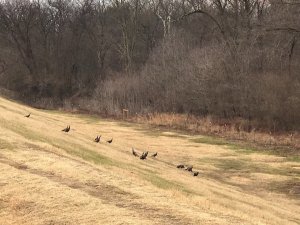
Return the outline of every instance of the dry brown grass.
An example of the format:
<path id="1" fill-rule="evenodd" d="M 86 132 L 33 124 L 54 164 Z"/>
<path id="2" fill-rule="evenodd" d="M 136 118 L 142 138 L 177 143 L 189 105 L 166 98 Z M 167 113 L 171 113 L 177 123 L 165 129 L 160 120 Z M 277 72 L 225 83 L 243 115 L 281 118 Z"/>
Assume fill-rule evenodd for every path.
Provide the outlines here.
<path id="1" fill-rule="evenodd" d="M 149 124 L 157 126 L 162 126 L 168 128 L 176 129 L 205 135 L 211 135 L 231 140 L 248 142 L 248 144 L 257 145 L 261 147 L 265 146 L 270 147 L 290 149 L 292 154 L 300 154 L 300 133 L 296 132 L 266 132 L 258 130 L 254 125 L 242 119 L 227 120 L 212 119 L 214 118 L 208 116 L 204 118 L 186 114 L 155 113 L 151 114 L 150 113 L 146 115 L 136 115 L 131 117 L 130 121 Z M 283 153 L 289 153 L 285 151 Z"/>
<path id="2" fill-rule="evenodd" d="M 90 116 L 69 114 L 52 111 L 42 111 L 31 108 L 0 98 L 0 224 L 145 224 L 293 224 L 300 224 L 300 183 L 299 179 L 300 167 L 299 161 L 277 156 L 239 148 L 224 144 L 216 145 L 201 142 L 204 136 L 178 133 L 150 128 L 145 125 L 106 120 Z M 158 151 L 157 159 L 150 158 L 144 161 L 130 155 L 132 145 L 140 151 L 148 149 L 151 153 Z M 193 164 L 195 170 L 200 171 L 200 176 L 194 177 L 186 171 L 176 169 L 178 163 Z M 98 133 L 105 139 L 114 138 L 113 144 L 109 144 L 104 142 L 97 144 L 92 141 Z M 64 133 L 60 130 L 68 124 L 72 125 L 70 133 Z M 28 112 L 33 113 L 29 119 L 23 116 Z"/>

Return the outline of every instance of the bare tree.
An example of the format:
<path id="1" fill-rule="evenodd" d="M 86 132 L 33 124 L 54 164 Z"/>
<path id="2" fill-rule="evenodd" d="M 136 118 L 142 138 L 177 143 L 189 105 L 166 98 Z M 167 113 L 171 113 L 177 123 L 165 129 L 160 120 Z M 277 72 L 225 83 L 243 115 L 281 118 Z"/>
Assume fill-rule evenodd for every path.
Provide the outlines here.
<path id="1" fill-rule="evenodd" d="M 183 10 L 186 3 L 186 1 L 185 0 L 181 1 L 175 0 L 151 0 L 150 5 L 153 11 L 161 21 L 163 26 L 163 31 L 164 37 L 168 36 L 170 34 L 171 30 L 172 23 L 176 20 L 180 10 Z"/>
<path id="2" fill-rule="evenodd" d="M 0 3 L 0 20 L 1 32 L 5 32 L 4 37 L 8 40 L 10 44 L 14 45 L 17 49 L 20 57 L 22 61 L 28 70 L 34 83 L 37 82 L 37 75 L 38 77 L 36 61 L 33 50 L 32 45 L 32 30 L 36 13 L 36 5 L 28 1 L 7 1 Z"/>

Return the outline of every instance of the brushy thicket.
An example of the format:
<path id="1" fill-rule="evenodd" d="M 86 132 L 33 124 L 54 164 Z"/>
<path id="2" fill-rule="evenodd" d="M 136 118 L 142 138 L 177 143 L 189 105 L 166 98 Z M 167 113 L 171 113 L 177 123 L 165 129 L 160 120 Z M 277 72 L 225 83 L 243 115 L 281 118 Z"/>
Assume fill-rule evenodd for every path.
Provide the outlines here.
<path id="1" fill-rule="evenodd" d="M 261 55 L 268 55 L 268 49 L 260 50 L 256 49 L 252 46 L 246 46 L 235 53 L 238 55 L 235 62 L 226 51 L 226 46 L 216 45 L 189 49 L 185 46 L 186 40 L 174 37 L 154 50 L 146 64 L 140 72 L 129 76 L 123 76 L 117 79 L 108 79 L 96 88 L 95 99 L 101 103 L 95 105 L 99 112 L 121 113 L 121 108 L 127 108 L 134 113 L 165 112 L 188 113 L 204 116 L 212 115 L 216 117 L 226 119 L 243 118 L 249 121 L 255 128 L 268 127 L 277 130 L 288 128 L 299 129 L 300 115 L 300 84 L 295 75 L 284 74 L 277 70 L 276 65 L 273 60 L 265 63 L 266 68 L 262 73 L 258 68 L 252 69 L 259 66 L 258 51 L 264 51 Z"/>
<path id="2" fill-rule="evenodd" d="M 248 121 L 249 129 L 272 129 L 272 131 L 300 130 L 300 71 L 299 18 L 300 4 L 278 1 L 239 0 L 235 1 L 225 0 L 202 1 L 192 0 L 183 1 L 169 0 L 144 1 L 140 0 L 114 1 L 108 3 L 98 0 L 70 1 L 72 0 L 32 1 L 12 0 L 0 3 L 0 45 L 2 49 L 0 53 L 0 86 L 17 92 L 22 100 L 40 107 L 71 107 L 111 115 L 119 115 L 124 107 L 132 114 L 144 114 L 158 112 L 191 114 L 203 117 L 210 116 L 226 120 L 243 119 Z"/>

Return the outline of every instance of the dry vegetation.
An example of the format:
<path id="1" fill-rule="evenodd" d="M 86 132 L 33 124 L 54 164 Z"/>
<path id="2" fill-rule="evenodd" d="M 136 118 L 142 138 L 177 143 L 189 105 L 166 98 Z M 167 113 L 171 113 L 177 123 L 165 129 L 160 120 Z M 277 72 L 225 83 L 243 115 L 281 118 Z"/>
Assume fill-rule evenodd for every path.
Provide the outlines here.
<path id="1" fill-rule="evenodd" d="M 181 113 L 204 117 L 215 117 L 226 121 L 242 119 L 254 126 L 249 130 L 260 129 L 276 132 L 300 132 L 300 83 L 299 12 L 300 7 L 299 0 L 113 0 L 109 1 L 99 0 L 5 0 L 0 3 L 0 86 L 16 92 L 19 99 L 34 106 L 48 108 L 66 107 L 65 103 L 72 107 L 115 116 L 124 107 L 137 114 L 152 113 Z"/>
<path id="2" fill-rule="evenodd" d="M 68 114 L 55 111 L 37 110 L 0 98 L 0 224 L 154 224 L 300 224 L 300 163 L 298 157 L 288 158 L 249 148 L 243 148 L 225 143 L 212 144 L 215 139 L 197 135 L 191 135 L 150 128 L 145 125 L 106 120 L 91 116 Z M 132 145 L 139 150 L 159 151 L 157 159 L 139 160 L 131 155 Z M 192 164 L 201 173 L 197 178 L 175 167 L 180 163 Z M 112 144 L 101 142 L 97 144 L 93 140 L 98 133 L 105 139 L 115 138 Z M 68 124 L 72 126 L 69 134 L 60 131 Z M 29 112 L 33 113 L 29 119 L 23 116 Z"/>
<path id="3" fill-rule="evenodd" d="M 69 0 L 1 0 L 0 6 L 0 95 L 9 97 L 0 99 L 0 224 L 10 225 L 137 224 L 175 225 L 202 224 L 300 224 L 300 83 L 299 0 Z M 139 151 L 158 152 L 158 157 L 141 160 L 130 153 L 133 146 Z M 199 176 L 195 177 L 190 173 L 176 168 L 177 164 L 193 165 Z M 122 118 L 122 109 L 130 113 L 126 120 L 111 120 L 106 118 Z M 41 109 L 32 108 L 6 99 L 16 99 Z M 68 125 L 72 126 L 70 133 L 60 132 Z M 102 135 L 100 144 L 92 141 L 98 135 Z M 112 145 L 104 141 L 113 138 Z M 91 116 L 91 112 L 104 117 Z M 31 112 L 29 119 L 23 116 Z"/>
<path id="4" fill-rule="evenodd" d="M 269 132 L 262 130 L 256 130 L 254 125 L 243 119 L 242 118 L 233 120 L 222 120 L 210 117 L 201 118 L 191 115 L 183 114 L 154 113 L 156 114 L 138 115 L 128 118 L 128 121 L 131 121 L 153 125 L 157 127 L 162 127 L 174 129 L 181 131 L 188 131 L 197 134 L 211 135 L 215 136 L 213 143 L 230 143 L 229 140 L 234 143 L 247 146 L 252 145 L 253 148 L 261 147 L 260 148 L 266 147 L 269 149 L 277 150 L 277 154 L 288 155 L 299 155 L 300 145 L 300 134 L 297 132 Z"/>

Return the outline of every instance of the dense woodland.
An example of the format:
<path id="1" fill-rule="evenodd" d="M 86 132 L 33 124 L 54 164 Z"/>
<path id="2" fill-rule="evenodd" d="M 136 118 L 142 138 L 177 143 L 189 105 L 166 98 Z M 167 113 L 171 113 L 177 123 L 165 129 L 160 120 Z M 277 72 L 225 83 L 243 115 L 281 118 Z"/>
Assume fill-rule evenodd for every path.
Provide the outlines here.
<path id="1" fill-rule="evenodd" d="M 229 120 L 239 118 L 256 122 L 260 127 L 279 130 L 300 130 L 300 1 L 290 0 L 108 0 L 1 0 L 0 8 L 0 86 L 18 93 L 19 99 L 40 107 L 76 107 L 112 115 L 120 113 L 122 108 L 128 108 L 131 113 L 171 112 L 192 114 L 199 116 L 212 116 Z"/>

